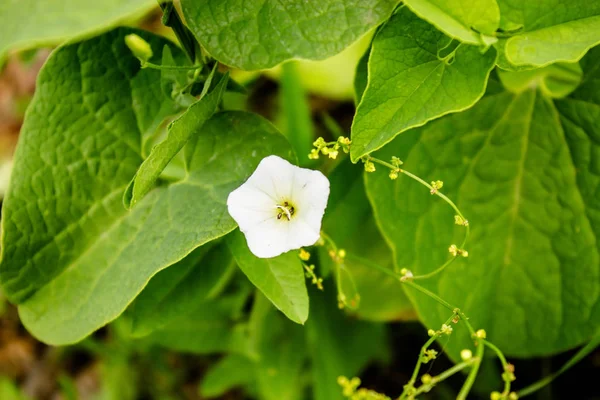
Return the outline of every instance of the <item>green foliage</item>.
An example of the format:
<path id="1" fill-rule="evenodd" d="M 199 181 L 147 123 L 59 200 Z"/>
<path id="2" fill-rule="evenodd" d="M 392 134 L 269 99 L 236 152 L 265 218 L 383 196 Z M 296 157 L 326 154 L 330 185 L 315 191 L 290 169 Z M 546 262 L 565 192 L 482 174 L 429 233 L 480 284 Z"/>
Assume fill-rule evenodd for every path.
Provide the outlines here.
<path id="1" fill-rule="evenodd" d="M 451 112 L 461 111 L 471 106 L 483 95 L 488 76 L 495 63 L 495 52 L 492 48 L 482 55 L 477 47 L 463 44 L 444 55 L 440 52 L 450 50 L 451 40 L 438 31 L 431 25 L 421 20 L 405 7 L 394 15 L 377 34 L 374 39 L 368 64 L 369 74 L 368 83 L 357 109 L 352 128 L 352 145 L 351 154 L 353 161 L 381 147 L 390 141 L 398 134 L 410 128 L 422 125 L 430 120 Z"/>
<path id="2" fill-rule="evenodd" d="M 372 211 L 366 195 L 361 171 L 349 162 L 351 160 L 346 160 L 333 170 L 329 177 L 331 182 L 330 207 L 324 220 L 323 230 L 335 239 L 338 246 L 347 250 L 353 256 L 347 256 L 343 265 L 355 283 L 360 299 L 358 308 L 351 312 L 363 319 L 375 321 L 387 321 L 411 319 L 414 314 L 413 308 L 397 280 L 376 270 L 365 264 L 365 260 L 393 269 L 393 256 L 375 223 Z M 322 267 L 335 273 L 336 266 L 323 247 L 319 253 Z M 340 277 L 347 297 L 352 297 L 352 286 L 345 272 Z"/>
<path id="3" fill-rule="evenodd" d="M 28 114 L 15 160 L 17 167 L 3 208 L 9 217 L 3 218 L 3 258 L 0 271 L 7 296 L 20 304 L 20 315 L 27 327 L 39 337 L 56 344 L 77 341 L 119 315 L 155 273 L 181 259 L 193 249 L 234 229 L 236 223 L 227 215 L 225 202 L 228 193 L 246 179 L 264 156 L 272 153 L 290 156 L 290 149 L 284 138 L 269 124 L 255 115 L 238 112 L 220 113 L 197 134 L 185 179 L 172 185 L 154 190 L 129 213 L 118 200 L 142 160 L 140 154 L 141 134 L 131 104 L 131 88 L 137 75 L 158 72 L 139 69 L 139 63 L 131 56 L 122 39 L 129 30 L 118 30 L 92 40 L 63 47 L 49 60 L 41 74 L 39 87 Z M 164 41 L 144 33 L 146 40 L 162 49 Z M 60 104 L 49 106 L 58 93 L 63 93 Z M 67 207 L 63 207 L 56 198 L 69 199 Z M 267 143 L 255 149 L 252 143 Z"/>
<path id="4" fill-rule="evenodd" d="M 151 9 L 156 4 L 151 0 L 105 0 L 95 1 L 81 0 L 71 1 L 67 4 L 62 0 L 22 0 L 18 1 L 5 1 L 0 4 L 0 15 L 2 19 L 0 26 L 0 64 L 8 50 L 15 49 L 20 50 L 58 44 L 72 37 L 93 34 L 119 24 L 133 17 L 140 16 Z"/>
<path id="5" fill-rule="evenodd" d="M 248 278 L 273 304 L 278 309 L 294 322 L 302 324 L 307 320 L 309 311 L 309 301 L 307 293 L 303 269 L 297 254 L 293 251 L 273 258 L 257 258 L 249 250 L 244 237 L 240 231 L 236 231 L 226 238 L 229 247 L 236 261 L 240 268 Z"/>
<path id="6" fill-rule="evenodd" d="M 195 307 L 209 300 L 214 299 L 222 292 L 233 271 L 234 266 L 227 247 L 223 245 L 213 246 L 213 241 L 196 249 L 181 261 L 155 275 L 142 292 L 130 306 L 132 323 L 132 335 L 139 337 L 144 336 L 159 328 L 171 324 L 173 319 L 184 314 L 190 314 Z"/>
<path id="7" fill-rule="evenodd" d="M 98 364 L 105 383 L 99 397 L 136 398 L 140 373 L 128 367 L 137 350 L 152 352 L 165 348 L 214 360 L 198 390 L 203 397 L 220 396 L 240 386 L 248 397 L 268 400 L 313 398 L 321 400 L 386 396 L 362 387 L 359 379 L 337 379 L 359 375 L 368 363 L 388 361 L 386 322 L 419 318 L 430 336 L 399 399 L 420 395 L 455 373 L 466 372 L 458 398 L 466 398 L 479 372 L 485 349 L 500 359 L 503 390 L 491 398 L 511 399 L 514 368 L 504 357 L 541 357 L 579 346 L 593 337 L 563 368 L 518 392 L 523 396 L 542 388 L 597 346 L 600 319 L 600 46 L 600 3 L 581 0 L 405 0 L 341 0 L 180 1 L 187 26 L 172 3 L 161 3 L 165 25 L 172 27 L 183 48 L 148 32 L 125 28 L 92 35 L 151 7 L 148 1 L 61 2 L 28 0 L 0 5 L 0 60 L 10 50 L 52 44 L 83 35 L 88 39 L 66 44 L 53 51 L 42 70 L 20 134 L 11 182 L 3 202 L 0 277 L 3 297 L 18 305 L 21 322 L 38 339 L 55 346 L 78 342 L 108 323 L 109 347 L 96 337 L 85 341 L 85 347 L 109 354 Z M 256 258 L 227 209 L 228 195 L 248 179 L 262 159 L 271 154 L 322 170 L 331 184 L 320 240 L 312 247 L 271 258 Z M 347 83 L 353 67 L 356 111 L 351 122 L 351 140 L 343 136 L 350 119 L 337 118 L 344 106 L 306 96 L 305 73 Z M 220 63 L 249 71 L 284 65 L 267 73 L 280 79 L 280 104 L 236 82 Z M 431 346 L 441 338 L 445 350 L 457 364 L 433 377 L 423 367 L 438 355 Z M 283 116 L 284 136 L 265 118 L 245 110 L 246 100 L 255 101 L 247 107 L 268 116 Z M 10 381 L 0 379 L 0 392 L 6 396 L 23 397 Z M 314 111 L 322 111 L 327 138 L 314 138 L 323 127 L 312 122 Z M 272 211 L 257 208 L 257 224 L 276 218 L 275 205 Z M 66 397 L 77 396 L 72 378 L 60 377 Z M 296 174 L 284 182 L 266 181 L 266 186 L 295 188 Z M 323 60 L 348 48 L 350 53 L 319 63 L 291 59 Z M 346 93 L 346 87 L 316 92 Z M 326 65 L 326 74 L 311 69 Z"/>
<path id="8" fill-rule="evenodd" d="M 598 227 L 591 210 L 584 202 L 584 196 L 576 180 L 574 160 L 569 149 L 574 143 L 564 131 L 554 104 L 535 90 L 527 90 L 518 95 L 500 94 L 487 97 L 467 112 L 442 119 L 401 137 L 385 148 L 380 157 L 401 156 L 413 172 L 430 180 L 442 178 L 446 192 L 462 210 L 469 210 L 467 216 L 472 229 L 472 238 L 468 248 L 470 257 L 423 284 L 449 302 L 456 304 L 467 313 L 475 327 L 484 327 L 492 339 L 509 355 L 530 356 L 554 353 L 581 344 L 598 325 L 598 281 L 589 277 L 599 276 L 597 247 L 594 232 Z M 379 225 L 394 250 L 397 266 L 405 267 L 417 274 L 428 273 L 448 259 L 447 246 L 459 242 L 463 227 L 452 228 L 453 212 L 414 182 L 402 178 L 392 184 L 385 174 L 367 175 L 367 189 Z M 413 292 L 408 292 L 427 327 L 437 327 L 449 313 L 430 300 Z M 466 342 L 448 344 L 454 349 L 465 348 Z"/>
<path id="9" fill-rule="evenodd" d="M 408 0 L 403 2 L 423 19 L 425 19 L 449 36 L 459 40 L 463 42 L 477 45 L 486 43 L 486 40 L 494 40 L 493 36 L 500 25 L 500 11 L 496 0 L 453 0 L 449 1 L 439 0 Z M 482 38 L 480 34 L 490 35 L 489 39 Z"/>
<path id="10" fill-rule="evenodd" d="M 394 0 L 325 0 L 317 2 L 299 2 L 292 0 L 263 0 L 248 2 L 237 0 L 210 0 L 206 1 L 182 0 L 182 9 L 190 28 L 200 42 L 212 56 L 225 64 L 247 70 L 270 68 L 290 58 L 323 59 L 338 53 L 388 17 L 398 1 Z"/>
<path id="11" fill-rule="evenodd" d="M 530 66 L 541 67 L 558 61 L 573 62 L 579 60 L 590 48 L 600 43 L 600 3 L 586 0 L 546 0 L 530 1 L 498 0 L 501 12 L 506 17 L 503 24 L 510 29 L 519 29 L 518 33 L 507 40 L 505 44 L 506 57 L 511 64 L 518 66 Z"/>

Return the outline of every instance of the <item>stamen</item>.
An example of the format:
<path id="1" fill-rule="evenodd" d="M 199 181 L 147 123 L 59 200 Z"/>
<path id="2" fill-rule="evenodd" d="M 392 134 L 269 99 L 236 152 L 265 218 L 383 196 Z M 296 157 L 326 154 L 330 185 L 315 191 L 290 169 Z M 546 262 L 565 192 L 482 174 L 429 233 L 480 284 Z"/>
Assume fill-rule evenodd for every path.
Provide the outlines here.
<path id="1" fill-rule="evenodd" d="M 277 215 L 277 219 L 281 219 L 281 217 L 285 214 L 286 217 L 288 221 L 290 221 L 293 214 L 294 215 L 295 210 L 293 206 L 289 208 L 289 203 L 286 201 L 283 206 L 279 205 L 275 205 L 277 209 L 281 210 Z"/>

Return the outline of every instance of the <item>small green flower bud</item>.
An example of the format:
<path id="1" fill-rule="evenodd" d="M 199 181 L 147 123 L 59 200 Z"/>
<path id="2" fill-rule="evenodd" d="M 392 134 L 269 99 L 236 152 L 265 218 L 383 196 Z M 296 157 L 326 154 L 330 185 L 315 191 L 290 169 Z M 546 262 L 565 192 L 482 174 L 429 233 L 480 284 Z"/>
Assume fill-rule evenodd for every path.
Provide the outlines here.
<path id="1" fill-rule="evenodd" d="M 431 383 L 433 378 L 432 377 L 432 376 L 428 374 L 424 374 L 421 378 L 422 383 L 427 385 Z"/>
<path id="2" fill-rule="evenodd" d="M 486 339 L 487 335 L 485 330 L 484 329 L 480 329 L 476 332 L 475 336 L 478 338 L 482 339 Z"/>
<path id="3" fill-rule="evenodd" d="M 366 172 L 373 172 L 376 170 L 375 166 L 373 162 L 367 160 L 366 162 L 365 160 L 364 167 Z"/>
<path id="4" fill-rule="evenodd" d="M 435 330 L 431 329 L 429 329 L 428 332 L 427 331 L 429 337 L 433 337 L 436 333 Z"/>
<path id="5" fill-rule="evenodd" d="M 490 398 L 492 400 L 500 400 L 502 397 L 501 393 L 496 391 L 495 391 L 491 393 Z"/>
<path id="6" fill-rule="evenodd" d="M 463 361 L 467 361 L 471 360 L 472 356 L 472 351 L 468 349 L 463 349 L 460 354 L 461 358 Z"/>
<path id="7" fill-rule="evenodd" d="M 125 43 L 131 51 L 135 57 L 139 59 L 143 62 L 146 62 L 152 57 L 153 53 L 152 49 L 149 43 L 142 38 L 136 34 L 129 34 L 125 36 Z"/>
<path id="8" fill-rule="evenodd" d="M 449 335 L 452 333 L 453 329 L 451 326 L 444 324 L 443 324 L 441 328 L 441 332 L 444 334 Z"/>

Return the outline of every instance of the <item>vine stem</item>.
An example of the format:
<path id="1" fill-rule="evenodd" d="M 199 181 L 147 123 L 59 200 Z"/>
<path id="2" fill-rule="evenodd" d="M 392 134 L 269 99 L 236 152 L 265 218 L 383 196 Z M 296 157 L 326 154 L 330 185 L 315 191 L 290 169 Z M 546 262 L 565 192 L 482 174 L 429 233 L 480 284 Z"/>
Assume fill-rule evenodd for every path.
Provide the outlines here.
<path id="1" fill-rule="evenodd" d="M 408 390 L 413 387 L 416 380 L 418 376 L 419 371 L 422 364 L 422 359 L 430 345 L 437 339 L 442 336 L 442 332 L 438 331 L 421 347 L 419 356 L 412 375 L 401 396 L 400 395 L 400 399 L 404 399 L 408 394 Z M 449 325 L 454 317 L 454 313 L 445 323 L 445 325 Z"/>
<path id="2" fill-rule="evenodd" d="M 474 357 L 473 359 L 459 363 L 450 368 L 436 376 L 432 378 L 431 383 L 421 385 L 414 393 L 415 396 L 420 394 L 424 392 L 428 392 L 434 385 L 444 380 L 468 367 L 474 364 L 478 360 Z"/>
<path id="3" fill-rule="evenodd" d="M 204 65 L 186 66 L 164 65 L 160 65 L 152 63 L 145 61 L 146 62 L 142 62 L 142 68 L 147 68 L 159 70 L 196 70 L 204 67 L 202 66 Z"/>
<path id="4" fill-rule="evenodd" d="M 465 400 L 473 385 L 476 379 L 484 352 L 485 347 L 481 341 L 477 341 L 477 354 L 473 366 L 458 395 L 456 400 Z"/>
<path id="5" fill-rule="evenodd" d="M 421 178 L 406 170 L 395 166 L 392 164 L 382 160 L 370 156 L 366 156 L 365 160 L 371 161 L 397 172 L 401 173 L 407 176 L 429 189 L 431 193 L 439 197 L 447 203 L 463 221 L 467 221 L 467 220 L 455 203 L 444 194 Z M 438 274 L 452 264 L 457 257 L 457 255 L 455 255 L 441 266 L 433 271 L 427 274 L 415 276 L 411 279 L 416 280 L 429 278 Z M 460 249 L 464 249 L 470 234 L 470 225 L 466 224 L 465 227 L 465 235 L 462 244 L 460 245 Z"/>

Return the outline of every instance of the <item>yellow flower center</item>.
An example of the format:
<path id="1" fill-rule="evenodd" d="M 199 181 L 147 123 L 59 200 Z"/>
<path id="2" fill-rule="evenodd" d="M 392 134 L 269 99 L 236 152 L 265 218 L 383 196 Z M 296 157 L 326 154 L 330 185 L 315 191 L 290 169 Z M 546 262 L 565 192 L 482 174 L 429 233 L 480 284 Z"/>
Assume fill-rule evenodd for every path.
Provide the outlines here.
<path id="1" fill-rule="evenodd" d="M 287 222 L 291 220 L 295 213 L 295 208 L 290 202 L 286 201 L 281 205 L 276 205 L 277 217 L 278 220 L 283 220 L 287 219 Z"/>

